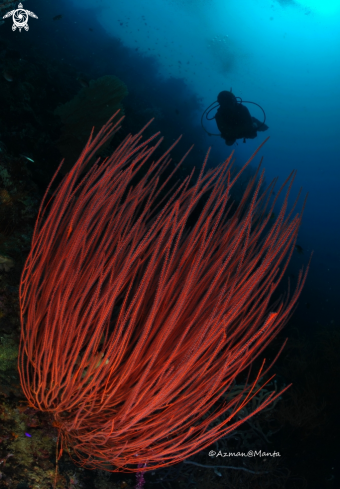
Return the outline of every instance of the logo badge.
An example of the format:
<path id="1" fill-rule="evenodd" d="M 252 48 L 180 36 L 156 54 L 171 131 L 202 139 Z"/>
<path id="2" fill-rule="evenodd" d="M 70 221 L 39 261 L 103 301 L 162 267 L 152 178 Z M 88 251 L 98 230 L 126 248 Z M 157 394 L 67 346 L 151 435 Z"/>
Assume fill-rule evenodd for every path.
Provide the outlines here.
<path id="1" fill-rule="evenodd" d="M 13 17 L 13 23 L 12 30 L 14 31 L 18 28 L 20 33 L 22 28 L 26 31 L 30 30 L 29 29 L 28 22 L 28 18 L 29 16 L 37 19 L 39 18 L 32 12 L 28 10 L 22 9 L 23 6 L 20 2 L 18 5 L 18 9 L 10 11 L 3 16 L 3 19 L 7 18 L 11 16 Z"/>

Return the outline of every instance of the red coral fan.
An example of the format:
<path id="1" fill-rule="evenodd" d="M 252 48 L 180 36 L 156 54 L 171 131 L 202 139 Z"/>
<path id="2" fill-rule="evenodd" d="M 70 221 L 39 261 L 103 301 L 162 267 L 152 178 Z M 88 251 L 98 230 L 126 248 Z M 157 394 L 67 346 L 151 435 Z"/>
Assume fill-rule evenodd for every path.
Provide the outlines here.
<path id="1" fill-rule="evenodd" d="M 255 394 L 251 389 L 245 397 L 245 390 L 213 412 L 213 405 L 232 384 L 238 374 L 253 362 L 287 321 L 304 284 L 306 273 L 300 272 L 296 289 L 292 296 L 270 304 L 270 300 L 285 271 L 295 245 L 301 218 L 301 214 L 286 213 L 288 197 L 294 177 L 293 173 L 281 188 L 273 204 L 269 205 L 272 186 L 263 194 L 259 195 L 264 176 L 255 177 L 249 182 L 240 205 L 232 212 L 229 194 L 241 171 L 233 180 L 230 175 L 231 157 L 218 167 L 204 173 L 208 154 L 196 182 L 190 186 L 192 175 L 176 186 L 162 199 L 163 192 L 171 176 L 161 185 L 158 180 L 170 161 L 169 150 L 149 167 L 133 188 L 131 182 L 150 159 L 161 140 L 150 146 L 158 134 L 141 143 L 141 133 L 127 138 L 110 157 L 83 176 L 82 171 L 102 144 L 118 129 L 109 121 L 94 139 L 90 138 L 79 159 L 46 205 L 49 189 L 41 206 L 32 241 L 32 247 L 23 271 L 20 290 L 22 331 L 19 360 L 22 387 L 31 406 L 52 413 L 60 432 L 62 446 L 70 445 L 83 465 L 109 470 L 139 470 L 136 464 L 147 464 L 147 470 L 175 463 L 190 456 L 236 428 L 243 420 L 234 417 Z M 274 223 L 270 219 L 276 201 L 285 184 L 289 186 L 282 207 Z M 189 228 L 188 219 L 205 193 L 207 197 L 196 223 Z M 264 408 L 278 396 L 272 393 L 257 410 Z M 218 418 L 227 411 L 231 415 Z"/>

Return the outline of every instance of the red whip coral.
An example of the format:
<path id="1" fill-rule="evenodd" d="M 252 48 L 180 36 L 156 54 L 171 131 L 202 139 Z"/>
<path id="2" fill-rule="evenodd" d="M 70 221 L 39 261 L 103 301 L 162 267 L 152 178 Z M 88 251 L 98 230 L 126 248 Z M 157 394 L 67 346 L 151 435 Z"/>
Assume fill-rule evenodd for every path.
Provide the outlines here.
<path id="1" fill-rule="evenodd" d="M 95 164 L 84 177 L 81 173 L 98 149 L 119 127 L 108 121 L 95 138 L 91 136 L 79 159 L 50 198 L 48 189 L 42 202 L 33 236 L 31 249 L 22 274 L 20 292 L 22 331 L 19 358 L 19 367 L 22 386 L 30 405 L 37 409 L 51 412 L 59 429 L 62 446 L 71 446 L 81 463 L 89 467 L 110 470 L 139 470 L 136 464 L 147 464 L 148 470 L 183 460 L 234 429 L 245 420 L 235 419 L 235 415 L 255 394 L 254 389 L 238 394 L 229 402 L 212 411 L 214 404 L 232 384 L 236 376 L 258 356 L 283 326 L 291 313 L 305 281 L 306 273 L 301 272 L 293 295 L 270 305 L 270 299 L 285 271 L 296 241 L 301 215 L 286 211 L 294 174 L 289 177 L 270 206 L 269 201 L 273 186 L 259 196 L 264 173 L 250 181 L 239 205 L 232 211 L 229 199 L 230 190 L 241 172 L 233 180 L 230 175 L 231 157 L 218 167 L 204 173 L 208 154 L 196 183 L 190 186 L 191 175 L 164 196 L 164 190 L 172 175 L 161 185 L 158 180 L 170 161 L 169 150 L 146 170 L 133 188 L 131 182 L 159 145 L 161 140 L 150 146 L 159 133 L 141 143 L 141 133 L 128 137 L 105 162 Z M 277 198 L 285 185 L 288 186 L 281 210 L 273 224 L 269 220 Z M 208 196 L 196 222 L 189 228 L 188 220 L 204 193 Z M 257 410 L 264 408 L 277 397 L 273 392 Z M 230 415 L 217 419 L 228 411 Z"/>

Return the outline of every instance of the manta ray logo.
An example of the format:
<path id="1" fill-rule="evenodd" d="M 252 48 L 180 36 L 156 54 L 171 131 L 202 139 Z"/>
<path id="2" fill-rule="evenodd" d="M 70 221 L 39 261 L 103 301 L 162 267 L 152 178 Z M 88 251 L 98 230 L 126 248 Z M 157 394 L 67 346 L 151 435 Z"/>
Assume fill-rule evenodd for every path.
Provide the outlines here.
<path id="1" fill-rule="evenodd" d="M 10 11 L 3 16 L 3 19 L 7 18 L 11 16 L 13 17 L 13 23 L 12 30 L 14 31 L 18 28 L 20 33 L 22 28 L 23 28 L 27 31 L 29 30 L 28 21 L 28 17 L 30 16 L 37 19 L 39 18 L 32 12 L 28 10 L 22 9 L 23 6 L 20 2 L 18 5 L 18 9 Z"/>

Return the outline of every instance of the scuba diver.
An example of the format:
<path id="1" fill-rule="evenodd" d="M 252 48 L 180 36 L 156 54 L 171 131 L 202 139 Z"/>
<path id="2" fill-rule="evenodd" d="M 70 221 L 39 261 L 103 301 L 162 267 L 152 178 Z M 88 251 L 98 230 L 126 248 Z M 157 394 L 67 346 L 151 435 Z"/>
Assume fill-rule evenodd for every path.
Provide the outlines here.
<path id="1" fill-rule="evenodd" d="M 217 101 L 212 104 L 202 113 L 201 124 L 204 130 L 210 135 L 218 135 L 222 137 L 228 146 L 233 145 L 237 139 L 243 139 L 243 143 L 248 139 L 254 139 L 257 135 L 257 131 L 264 131 L 268 129 L 268 127 L 265 123 L 266 118 L 265 113 L 259 105 L 253 102 L 243 102 L 244 103 L 252 103 L 259 106 L 263 112 L 264 116 L 264 121 L 262 122 L 250 115 L 249 110 L 242 104 L 242 99 L 233 95 L 232 90 L 220 92 L 217 98 Z M 211 134 L 203 127 L 203 118 L 205 113 L 206 115 L 206 119 L 209 120 L 215 119 L 219 130 L 221 134 Z M 209 112 L 217 107 L 217 106 L 212 107 L 215 103 L 220 104 L 214 117 L 208 118 Z"/>

